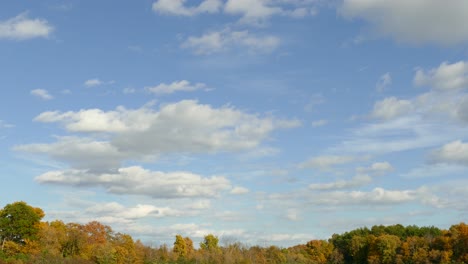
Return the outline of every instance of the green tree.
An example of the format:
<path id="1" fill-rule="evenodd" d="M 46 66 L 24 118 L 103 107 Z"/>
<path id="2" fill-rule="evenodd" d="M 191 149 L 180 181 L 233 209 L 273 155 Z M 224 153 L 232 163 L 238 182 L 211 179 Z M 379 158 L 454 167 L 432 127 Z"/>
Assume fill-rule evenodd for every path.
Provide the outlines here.
<path id="1" fill-rule="evenodd" d="M 36 240 L 40 227 L 40 221 L 44 216 L 44 212 L 39 208 L 35 208 L 22 201 L 6 205 L 0 212 L 0 236 L 3 250 L 6 241 L 11 241 L 21 245 L 25 244 L 25 240 Z"/>

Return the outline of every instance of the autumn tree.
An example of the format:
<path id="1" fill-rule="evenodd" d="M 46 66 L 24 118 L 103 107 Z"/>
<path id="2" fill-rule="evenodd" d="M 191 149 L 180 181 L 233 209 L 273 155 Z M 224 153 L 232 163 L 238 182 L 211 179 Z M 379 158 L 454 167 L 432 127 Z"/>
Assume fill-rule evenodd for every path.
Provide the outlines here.
<path id="1" fill-rule="evenodd" d="M 200 247 L 201 249 L 211 251 L 220 249 L 219 248 L 218 244 L 219 240 L 218 237 L 215 236 L 211 234 L 204 236 L 204 241 L 200 243 Z"/>
<path id="2" fill-rule="evenodd" d="M 187 249 L 186 240 L 180 235 L 176 235 L 175 241 L 174 244 L 173 251 L 176 255 L 178 259 L 182 259 L 186 257 L 187 255 Z"/>
<path id="3" fill-rule="evenodd" d="M 460 262 L 467 263 L 468 261 L 468 225 L 464 223 L 459 223 L 461 224 L 451 226 L 450 231 L 452 235 L 453 255 L 456 260 Z"/>
<path id="4" fill-rule="evenodd" d="M 25 240 L 35 240 L 39 231 L 39 225 L 40 221 L 44 216 L 44 212 L 39 208 L 35 208 L 22 201 L 6 205 L 0 212 L 0 236 L 3 250 L 6 242 L 8 241 L 23 245 L 25 244 Z"/>
<path id="5" fill-rule="evenodd" d="M 321 264 L 323 263 L 324 264 L 328 262 L 329 258 L 332 253 L 334 249 L 334 248 L 333 244 L 326 242 L 328 241 L 322 240 L 312 240 L 306 243 L 306 245 L 308 253 L 312 259 L 313 263 Z"/>

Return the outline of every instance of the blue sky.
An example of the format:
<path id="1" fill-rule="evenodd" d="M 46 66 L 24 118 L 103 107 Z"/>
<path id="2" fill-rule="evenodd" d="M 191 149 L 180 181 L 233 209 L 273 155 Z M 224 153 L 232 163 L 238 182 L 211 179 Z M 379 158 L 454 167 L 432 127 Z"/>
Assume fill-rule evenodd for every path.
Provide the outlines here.
<path id="1" fill-rule="evenodd" d="M 61 219 L 67 222 L 99 221 L 154 245 L 173 244 L 175 233 L 200 241 L 208 232 L 228 241 L 236 240 L 250 244 L 289 246 L 313 239 L 326 239 L 334 233 L 376 224 L 434 225 L 446 228 L 467 218 L 468 120 L 467 1 L 455 0 L 450 3 L 434 0 L 395 1 L 365 0 L 215 0 L 71 1 L 48 0 L 35 2 L 9 1 L 0 10 L 0 82 L 2 93 L 0 108 L 0 173 L 2 177 L 1 204 L 22 200 L 45 210 L 47 220 Z"/>

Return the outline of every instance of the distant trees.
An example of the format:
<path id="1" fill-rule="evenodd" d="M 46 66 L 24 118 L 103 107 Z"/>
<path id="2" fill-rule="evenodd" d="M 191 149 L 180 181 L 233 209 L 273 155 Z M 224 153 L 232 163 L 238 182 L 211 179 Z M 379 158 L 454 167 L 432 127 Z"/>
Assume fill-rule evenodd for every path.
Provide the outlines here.
<path id="1" fill-rule="evenodd" d="M 65 223 L 59 220 L 48 222 L 41 222 L 44 212 L 21 201 L 6 205 L 0 212 L 0 264 L 8 263 L 25 264 L 92 264 L 151 264 L 162 263 L 166 264 L 185 263 L 209 264 L 214 263 L 239 264 L 354 264 L 419 264 L 438 263 L 442 264 L 459 263 L 468 263 L 468 225 L 462 223 L 452 226 L 447 230 L 441 230 L 435 227 L 425 227 L 394 225 L 390 226 L 374 226 L 370 228 L 360 228 L 341 234 L 335 234 L 328 240 L 311 240 L 306 243 L 288 248 L 282 248 L 275 246 L 247 246 L 239 242 L 224 243 L 220 247 L 218 237 L 212 234 L 207 234 L 199 245 L 199 249 L 195 249 L 192 239 L 177 234 L 172 249 L 165 245 L 156 248 L 147 246 L 139 241 L 134 241 L 130 235 L 112 231 L 111 227 L 95 221 L 84 224 L 72 223 Z"/>

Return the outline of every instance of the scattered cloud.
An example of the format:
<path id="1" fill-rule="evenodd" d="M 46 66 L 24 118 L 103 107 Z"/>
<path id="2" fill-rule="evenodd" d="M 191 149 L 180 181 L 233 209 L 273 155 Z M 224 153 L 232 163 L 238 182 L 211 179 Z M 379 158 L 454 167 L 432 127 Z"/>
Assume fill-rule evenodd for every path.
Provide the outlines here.
<path id="1" fill-rule="evenodd" d="M 221 191 L 232 189 L 230 183 L 226 178 L 221 176 L 203 177 L 199 175 L 188 172 L 172 172 L 168 173 L 157 171 L 150 171 L 137 166 L 118 169 L 116 173 L 104 173 L 98 174 L 83 170 L 52 171 L 44 173 L 36 178 L 36 181 L 42 184 L 53 184 L 78 187 L 83 186 L 98 186 L 106 189 L 108 193 L 123 195 L 142 195 L 154 198 L 210 198 L 218 196 Z"/>
<path id="2" fill-rule="evenodd" d="M 136 89 L 134 88 L 125 88 L 121 91 L 125 94 L 131 94 L 136 93 Z"/>
<path id="3" fill-rule="evenodd" d="M 221 31 L 212 31 L 198 37 L 193 36 L 189 37 L 182 43 L 181 48 L 192 49 L 194 53 L 198 55 L 204 55 L 222 52 L 235 48 L 245 48 L 248 52 L 263 53 L 267 53 L 273 51 L 280 45 L 281 41 L 278 37 L 269 35 L 263 36 L 259 36 L 249 32 L 248 30 L 240 31 L 233 31 L 229 29 L 225 29 Z"/>
<path id="4" fill-rule="evenodd" d="M 422 166 L 416 167 L 407 172 L 401 174 L 401 177 L 406 178 L 416 179 L 421 178 L 444 177 L 451 177 L 455 175 L 465 175 L 467 171 L 466 167 L 462 165 L 442 163 L 434 163 L 430 164 L 426 164 Z"/>
<path id="5" fill-rule="evenodd" d="M 13 150 L 31 153 L 45 154 L 54 160 L 66 163 L 70 165 L 74 168 L 99 172 L 113 170 L 119 167 L 121 160 L 129 155 L 121 152 L 109 142 L 105 141 L 98 141 L 91 138 L 82 138 L 69 136 L 67 137 L 58 137 L 56 142 L 48 144 L 32 144 L 15 146 Z"/>
<path id="6" fill-rule="evenodd" d="M 85 81 L 84 84 L 87 87 L 93 87 L 102 85 L 103 83 L 100 79 L 94 78 L 95 79 L 90 79 Z"/>
<path id="7" fill-rule="evenodd" d="M 244 194 L 248 193 L 250 191 L 246 188 L 244 187 L 234 187 L 231 191 L 230 193 L 233 194 L 237 195 Z"/>
<path id="8" fill-rule="evenodd" d="M 6 122 L 2 120 L 0 120 L 0 128 L 11 128 L 15 127 L 15 126 Z"/>
<path id="9" fill-rule="evenodd" d="M 328 183 L 320 183 L 310 184 L 309 187 L 312 190 L 318 190 L 322 191 L 329 190 L 333 190 L 346 189 L 358 187 L 368 184 L 372 182 L 372 177 L 371 177 L 367 175 L 356 175 L 350 180 L 339 180 L 334 182 Z"/>
<path id="10" fill-rule="evenodd" d="M 327 156 L 320 156 L 314 157 L 300 164 L 299 165 L 300 168 L 311 168 L 323 170 L 327 170 L 331 169 L 335 166 L 349 163 L 366 159 L 366 158 L 354 156 L 343 156 L 333 155 L 329 155 Z"/>
<path id="11" fill-rule="evenodd" d="M 443 163 L 461 165 L 468 166 L 468 143 L 465 143 L 459 140 L 457 140 L 446 144 L 439 149 L 433 151 L 431 157 L 431 161 L 435 163 Z"/>
<path id="12" fill-rule="evenodd" d="M 137 204 L 136 206 L 128 207 L 120 204 L 116 202 L 111 202 L 107 203 L 96 203 L 89 207 L 84 210 L 85 215 L 93 216 L 93 218 L 106 223 L 114 223 L 119 222 L 130 223 L 138 219 L 150 217 L 154 218 L 158 218 L 174 216 L 180 216 L 184 214 L 183 212 L 169 207 L 157 207 L 152 205 L 144 204 Z"/>
<path id="13" fill-rule="evenodd" d="M 238 15 L 242 16 L 239 22 L 245 24 L 262 25 L 271 17 L 277 15 L 299 18 L 316 15 L 317 10 L 310 2 L 308 3 L 304 1 L 300 2 L 296 1 L 289 1 L 285 2 L 266 0 L 228 0 L 224 6 L 224 10 L 227 14 Z"/>
<path id="14" fill-rule="evenodd" d="M 190 82 L 185 80 L 180 80 L 182 81 L 175 81 L 169 84 L 163 83 L 153 87 L 146 87 L 145 89 L 149 92 L 155 94 L 171 94 L 175 92 L 182 91 L 194 91 L 202 89 L 207 89 L 207 88 L 206 84 L 202 83 L 191 84 Z"/>
<path id="15" fill-rule="evenodd" d="M 97 171 L 114 170 L 125 160 L 138 160 L 153 159 L 163 154 L 182 153 L 190 154 L 201 153 L 234 152 L 250 151 L 260 147 L 273 131 L 280 129 L 294 128 L 302 124 L 297 120 L 287 120 L 247 113 L 228 106 L 217 108 L 190 100 L 186 100 L 175 103 L 162 105 L 158 110 L 152 109 L 150 105 L 137 109 L 127 109 L 121 106 L 112 111 L 104 111 L 100 109 L 90 109 L 64 112 L 54 111 L 43 112 L 34 119 L 37 122 L 62 124 L 68 132 L 89 133 L 89 137 L 84 136 L 80 137 L 73 136 L 57 137 L 56 142 L 45 144 L 31 144 L 16 146 L 14 150 L 46 154 L 53 158 L 71 165 L 75 168 L 83 169 L 87 167 Z"/>
<path id="16" fill-rule="evenodd" d="M 368 191 L 344 190 L 323 189 L 326 191 L 318 192 L 311 192 L 310 189 L 306 190 L 295 190 L 294 192 L 288 193 L 271 194 L 266 198 L 269 203 L 275 204 L 280 203 L 283 205 L 290 206 L 290 204 L 305 203 L 305 205 L 326 206 L 347 206 L 352 205 L 354 206 L 367 207 L 393 205 L 414 202 L 418 202 L 423 204 L 427 204 L 431 201 L 435 202 L 438 198 L 428 188 L 422 187 L 413 190 L 409 189 L 405 190 L 390 190 L 378 187 Z"/>
<path id="17" fill-rule="evenodd" d="M 328 121 L 324 119 L 320 119 L 322 120 L 318 120 L 314 121 L 311 123 L 313 127 L 319 127 L 324 126 L 329 123 L 328 122 Z"/>
<path id="18" fill-rule="evenodd" d="M 388 72 L 384 74 L 380 77 L 380 78 L 376 84 L 376 89 L 378 92 L 382 92 L 385 91 L 388 86 L 391 85 L 392 81 L 392 78 L 389 72 Z"/>
<path id="19" fill-rule="evenodd" d="M 223 4 L 221 0 L 205 0 L 201 2 L 198 6 L 187 7 L 185 4 L 186 0 L 159 0 L 154 2 L 152 6 L 153 11 L 162 14 L 170 15 L 187 16 L 192 16 L 204 13 L 218 13 L 220 10 Z"/>
<path id="20" fill-rule="evenodd" d="M 40 18 L 32 19 L 28 18 L 27 13 L 22 13 L 15 17 L 4 21 L 0 21 L 0 39 L 4 39 L 23 40 L 37 38 L 45 38 L 49 37 L 52 33 L 54 29 L 47 20 L 41 19 Z"/>
<path id="21" fill-rule="evenodd" d="M 393 171 L 394 169 L 392 165 L 390 163 L 386 162 L 376 162 L 371 165 L 372 166 L 366 167 L 358 167 L 356 171 L 361 174 L 368 174 L 376 176 L 379 176 Z"/>
<path id="22" fill-rule="evenodd" d="M 431 0 L 420 0 L 408 1 L 404 0 L 382 1 L 356 0 L 344 0 L 339 11 L 345 18 L 354 19 L 362 19 L 368 22 L 371 29 L 374 34 L 392 37 L 399 42 L 418 44 L 425 43 L 432 43 L 444 45 L 454 45 L 468 42 L 468 28 L 462 26 L 468 23 L 468 18 L 466 10 L 468 10 L 468 2 L 461 0 L 450 1 L 450 5 L 443 1 Z"/>
<path id="23" fill-rule="evenodd" d="M 110 81 L 103 81 L 97 78 L 92 78 L 94 79 L 89 79 L 84 82 L 84 86 L 89 88 L 98 86 L 114 84 L 116 82 L 112 80 Z"/>
<path id="24" fill-rule="evenodd" d="M 41 89 L 33 89 L 35 90 L 31 90 L 30 94 L 34 96 L 38 97 L 44 100 L 50 100 L 54 98 L 47 90 Z"/>
<path id="25" fill-rule="evenodd" d="M 438 68 L 431 69 L 427 72 L 420 68 L 418 68 L 414 77 L 414 84 L 417 86 L 428 86 L 440 90 L 452 90 L 468 88 L 468 64 L 464 61 L 460 61 L 452 64 L 445 62 L 441 63 Z"/>
<path id="26" fill-rule="evenodd" d="M 372 182 L 373 178 L 374 177 L 383 175 L 389 172 L 393 171 L 393 167 L 387 162 L 377 162 L 368 167 L 358 167 L 356 170 L 357 174 L 349 180 L 338 180 L 334 182 L 326 183 L 315 183 L 309 185 L 309 189 L 316 190 L 325 191 L 334 190 L 347 189 L 359 187 L 366 185 Z"/>
<path id="27" fill-rule="evenodd" d="M 152 4 L 153 11 L 159 14 L 181 16 L 193 16 L 203 14 L 214 14 L 222 12 L 231 15 L 236 15 L 241 16 L 239 22 L 243 24 L 258 25 L 263 25 L 271 17 L 277 15 L 298 18 L 317 15 L 318 11 L 314 5 L 313 1 L 283 1 L 261 0 L 227 0 L 225 3 L 221 0 L 207 0 L 201 1 L 199 5 L 190 6 L 186 4 L 186 0 L 158 0 Z"/>
<path id="28" fill-rule="evenodd" d="M 408 100 L 398 99 L 395 97 L 388 97 L 383 100 L 379 101 L 374 104 L 374 108 L 371 116 L 378 119 L 387 120 L 396 118 L 402 116 L 406 115 L 412 111 L 413 107 L 412 102 Z"/>

